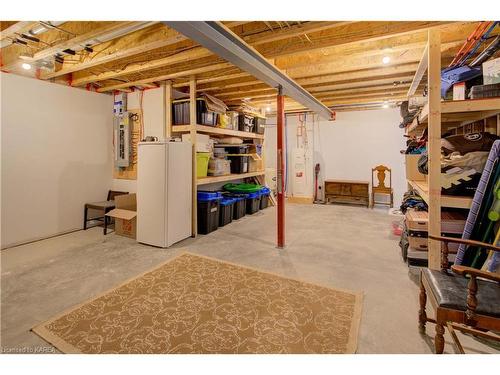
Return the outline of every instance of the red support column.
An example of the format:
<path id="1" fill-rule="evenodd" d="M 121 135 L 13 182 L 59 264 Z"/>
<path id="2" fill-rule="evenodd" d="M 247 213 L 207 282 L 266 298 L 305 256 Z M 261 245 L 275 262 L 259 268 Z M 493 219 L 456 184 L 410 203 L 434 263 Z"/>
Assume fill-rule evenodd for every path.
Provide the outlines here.
<path id="1" fill-rule="evenodd" d="M 281 249 L 285 247 L 285 193 L 284 189 L 285 185 L 284 176 L 284 130 L 285 123 L 284 102 L 284 98 L 281 87 L 279 87 L 277 99 L 277 194 L 277 247 Z"/>

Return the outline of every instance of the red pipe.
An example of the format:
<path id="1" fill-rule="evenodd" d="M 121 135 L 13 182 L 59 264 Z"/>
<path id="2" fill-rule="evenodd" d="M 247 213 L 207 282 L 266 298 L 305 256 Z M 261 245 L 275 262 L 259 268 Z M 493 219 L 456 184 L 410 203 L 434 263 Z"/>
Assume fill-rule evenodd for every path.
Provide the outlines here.
<path id="1" fill-rule="evenodd" d="M 284 130 L 285 123 L 284 102 L 284 98 L 281 87 L 279 89 L 277 99 L 277 193 L 277 247 L 281 249 L 285 247 L 285 202 L 284 179 Z"/>

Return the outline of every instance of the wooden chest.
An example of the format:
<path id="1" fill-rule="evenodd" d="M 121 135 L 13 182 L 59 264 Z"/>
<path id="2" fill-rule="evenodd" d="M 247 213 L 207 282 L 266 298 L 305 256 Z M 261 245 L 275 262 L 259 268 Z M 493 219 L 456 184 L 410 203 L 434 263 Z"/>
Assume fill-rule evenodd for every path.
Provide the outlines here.
<path id="1" fill-rule="evenodd" d="M 369 208 L 369 182 L 367 181 L 332 180 L 327 180 L 324 182 L 325 200 L 328 203 L 332 202 L 335 203 L 346 203 L 363 205 Z"/>

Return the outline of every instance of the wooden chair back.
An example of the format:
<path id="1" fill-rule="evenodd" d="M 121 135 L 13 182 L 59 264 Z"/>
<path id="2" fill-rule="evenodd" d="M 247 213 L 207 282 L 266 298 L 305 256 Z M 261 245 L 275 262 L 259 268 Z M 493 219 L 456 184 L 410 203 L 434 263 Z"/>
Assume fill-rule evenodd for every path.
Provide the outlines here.
<path id="1" fill-rule="evenodd" d="M 117 191 L 109 190 L 108 193 L 107 197 L 107 201 L 114 200 L 116 196 L 130 194 L 127 192 Z"/>
<path id="2" fill-rule="evenodd" d="M 379 165 L 374 168 L 372 168 L 372 189 L 376 191 L 379 190 L 384 191 L 391 190 L 392 188 L 392 176 L 391 169 L 383 165 Z M 374 179 L 374 175 L 376 174 L 378 182 L 378 186 L 375 186 Z M 389 176 L 389 186 L 386 186 L 385 183 L 387 175 Z"/>

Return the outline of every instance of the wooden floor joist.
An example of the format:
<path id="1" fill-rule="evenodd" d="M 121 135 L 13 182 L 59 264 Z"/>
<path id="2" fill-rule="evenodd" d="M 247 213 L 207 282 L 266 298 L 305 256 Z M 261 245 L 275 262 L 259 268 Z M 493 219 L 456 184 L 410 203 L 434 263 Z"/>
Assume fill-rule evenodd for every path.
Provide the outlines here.
<path id="1" fill-rule="evenodd" d="M 477 26 L 479 22 L 383 21 L 228 21 L 223 24 L 311 94 L 325 103 L 353 103 L 357 100 L 365 107 L 374 107 L 386 100 L 393 102 L 400 99 L 402 89 L 408 94 L 420 95 L 423 91 L 420 82 L 425 75 L 425 53 L 428 30 L 439 30 L 441 37 L 441 67 L 446 66 L 456 54 L 465 39 Z M 69 21 L 63 24 L 68 33 L 53 29 L 41 34 L 42 43 L 34 48 L 33 59 L 50 59 L 56 52 L 94 37 L 93 51 L 82 51 L 73 56 L 67 56 L 57 71 L 40 70 L 39 78 L 76 86 L 94 85 L 98 92 L 125 91 L 156 87 L 165 80 L 171 80 L 171 87 L 186 92 L 194 74 L 196 81 L 196 91 L 215 95 L 233 106 L 245 100 L 258 107 L 273 107 L 276 90 L 254 77 L 220 58 L 173 29 L 160 23 L 154 23 L 139 30 L 126 31 L 128 26 L 141 22 Z M 2 49 L 2 62 L 8 64 L 2 68 L 10 69 L 12 62 L 16 62 L 15 71 L 21 74 L 30 74 L 20 69 L 20 63 L 30 57 L 19 44 Z M 99 37 L 125 27 L 126 34 L 104 42 L 99 42 Z M 2 36 L 12 32 L 28 25 L 24 22 L 5 24 Z M 287 105 L 297 108 L 299 104 L 285 99 Z M 381 63 L 384 56 L 390 57 L 390 64 Z M 24 55 L 21 62 L 18 55 Z"/>

